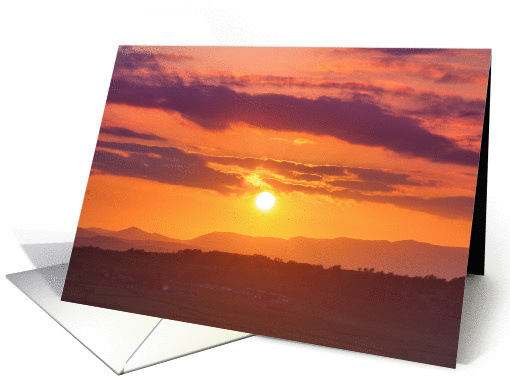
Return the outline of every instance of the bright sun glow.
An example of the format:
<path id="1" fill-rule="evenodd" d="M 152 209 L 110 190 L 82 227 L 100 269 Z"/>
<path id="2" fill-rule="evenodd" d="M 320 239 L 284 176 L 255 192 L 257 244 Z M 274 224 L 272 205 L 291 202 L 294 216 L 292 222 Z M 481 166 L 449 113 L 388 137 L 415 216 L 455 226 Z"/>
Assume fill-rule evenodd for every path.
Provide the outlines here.
<path id="1" fill-rule="evenodd" d="M 255 202 L 256 202 L 257 207 L 261 209 L 262 210 L 266 211 L 270 209 L 274 206 L 275 202 L 275 198 L 271 193 L 267 192 L 263 192 L 258 195 Z"/>

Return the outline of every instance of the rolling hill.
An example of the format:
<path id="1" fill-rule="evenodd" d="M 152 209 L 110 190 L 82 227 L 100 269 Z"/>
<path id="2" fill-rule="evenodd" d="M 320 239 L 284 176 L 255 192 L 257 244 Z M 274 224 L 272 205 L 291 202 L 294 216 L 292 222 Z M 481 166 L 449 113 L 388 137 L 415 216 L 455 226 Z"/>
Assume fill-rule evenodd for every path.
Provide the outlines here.
<path id="1" fill-rule="evenodd" d="M 214 232 L 189 240 L 174 239 L 155 233 L 149 233 L 135 227 L 119 231 L 111 231 L 98 228 L 79 228 L 76 237 L 75 246 L 92 246 L 106 249 L 125 250 L 132 248 L 155 252 L 173 252 L 184 249 L 200 249 L 204 251 L 219 251 L 249 255 L 258 254 L 287 261 L 291 260 L 313 264 L 320 264 L 327 268 L 336 265 L 341 265 L 344 269 L 373 268 L 377 271 L 391 272 L 413 276 L 423 276 L 432 274 L 440 278 L 448 279 L 466 275 L 468 248 L 439 246 L 410 240 L 392 242 L 384 240 L 365 240 L 348 238 L 318 239 L 302 237 L 296 237 L 289 239 L 250 236 L 227 232 Z"/>

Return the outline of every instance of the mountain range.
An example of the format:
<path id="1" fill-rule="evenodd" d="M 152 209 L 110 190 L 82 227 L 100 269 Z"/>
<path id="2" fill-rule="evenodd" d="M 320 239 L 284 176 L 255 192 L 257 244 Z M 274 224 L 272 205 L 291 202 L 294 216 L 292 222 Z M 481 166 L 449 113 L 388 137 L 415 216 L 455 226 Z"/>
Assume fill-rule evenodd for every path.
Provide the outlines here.
<path id="1" fill-rule="evenodd" d="M 185 249 L 199 249 L 203 251 L 217 251 L 250 255 L 257 254 L 288 261 L 292 261 L 323 265 L 326 268 L 340 264 L 345 269 L 368 269 L 412 276 L 425 276 L 431 274 L 447 280 L 466 275 L 468 248 L 441 246 L 409 240 L 391 242 L 384 240 L 364 240 L 341 237 L 330 239 L 322 239 L 299 237 L 288 239 L 265 237 L 255 237 L 228 232 L 215 232 L 203 235 L 190 240 L 173 239 L 160 234 L 146 232 L 136 227 L 115 231 L 92 227 L 89 228 L 78 228 L 74 245 L 77 247 L 90 246 L 121 251 L 125 251 L 131 248 L 154 252 L 164 252 L 169 253 Z"/>

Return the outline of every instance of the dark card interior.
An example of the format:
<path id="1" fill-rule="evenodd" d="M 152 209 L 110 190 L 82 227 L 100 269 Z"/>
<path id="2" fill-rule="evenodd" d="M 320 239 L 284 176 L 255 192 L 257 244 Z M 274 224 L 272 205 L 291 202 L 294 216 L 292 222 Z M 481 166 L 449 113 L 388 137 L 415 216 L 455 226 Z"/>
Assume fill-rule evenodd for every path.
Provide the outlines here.
<path id="1" fill-rule="evenodd" d="M 490 113 L 490 99 L 491 77 L 491 70 L 489 70 L 485 110 L 484 115 L 479 164 L 472 226 L 469 252 L 467 274 L 484 275 L 485 265 L 486 218 L 487 192 L 488 168 L 489 123 Z"/>

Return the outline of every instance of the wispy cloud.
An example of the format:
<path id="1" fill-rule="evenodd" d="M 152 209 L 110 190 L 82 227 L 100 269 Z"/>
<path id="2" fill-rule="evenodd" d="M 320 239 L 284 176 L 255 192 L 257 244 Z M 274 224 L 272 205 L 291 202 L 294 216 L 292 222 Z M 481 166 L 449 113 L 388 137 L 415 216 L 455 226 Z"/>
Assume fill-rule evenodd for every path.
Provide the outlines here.
<path id="1" fill-rule="evenodd" d="M 403 75 L 414 76 L 437 83 L 457 83 L 461 84 L 483 82 L 487 80 L 488 68 L 484 69 L 464 64 L 456 64 L 445 62 L 441 62 L 441 58 L 453 56 L 457 53 L 455 50 L 446 49 L 392 48 L 379 48 L 349 49 L 340 48 L 331 50 L 332 55 L 343 59 L 335 70 L 335 65 L 327 67 L 329 71 L 334 71 L 343 72 L 347 66 L 353 69 L 353 66 L 348 64 L 358 63 L 354 66 L 362 69 L 362 71 L 371 72 L 383 72 L 387 74 L 394 72 Z M 490 56 L 490 50 L 478 50 L 479 55 L 483 55 L 488 59 Z M 430 56 L 436 56 L 436 61 L 427 60 Z M 356 57 L 352 59 L 354 53 L 356 53 Z"/>
<path id="2" fill-rule="evenodd" d="M 133 138 L 145 140 L 150 141 L 166 141 L 166 138 L 153 134 L 142 133 L 136 132 L 130 129 L 122 127 L 107 126 L 101 128 L 100 133 L 114 136 L 124 138 Z"/>
<path id="3" fill-rule="evenodd" d="M 264 181 L 279 191 L 288 193 L 297 192 L 329 196 L 333 198 L 352 200 L 359 202 L 368 202 L 384 204 L 390 204 L 397 207 L 426 213 L 438 216 L 454 219 L 458 219 L 471 220 L 473 211 L 474 199 L 469 197 L 459 196 L 424 198 L 414 196 L 367 194 L 354 189 L 331 190 L 321 186 L 290 184 L 274 179 L 264 179 Z"/>

